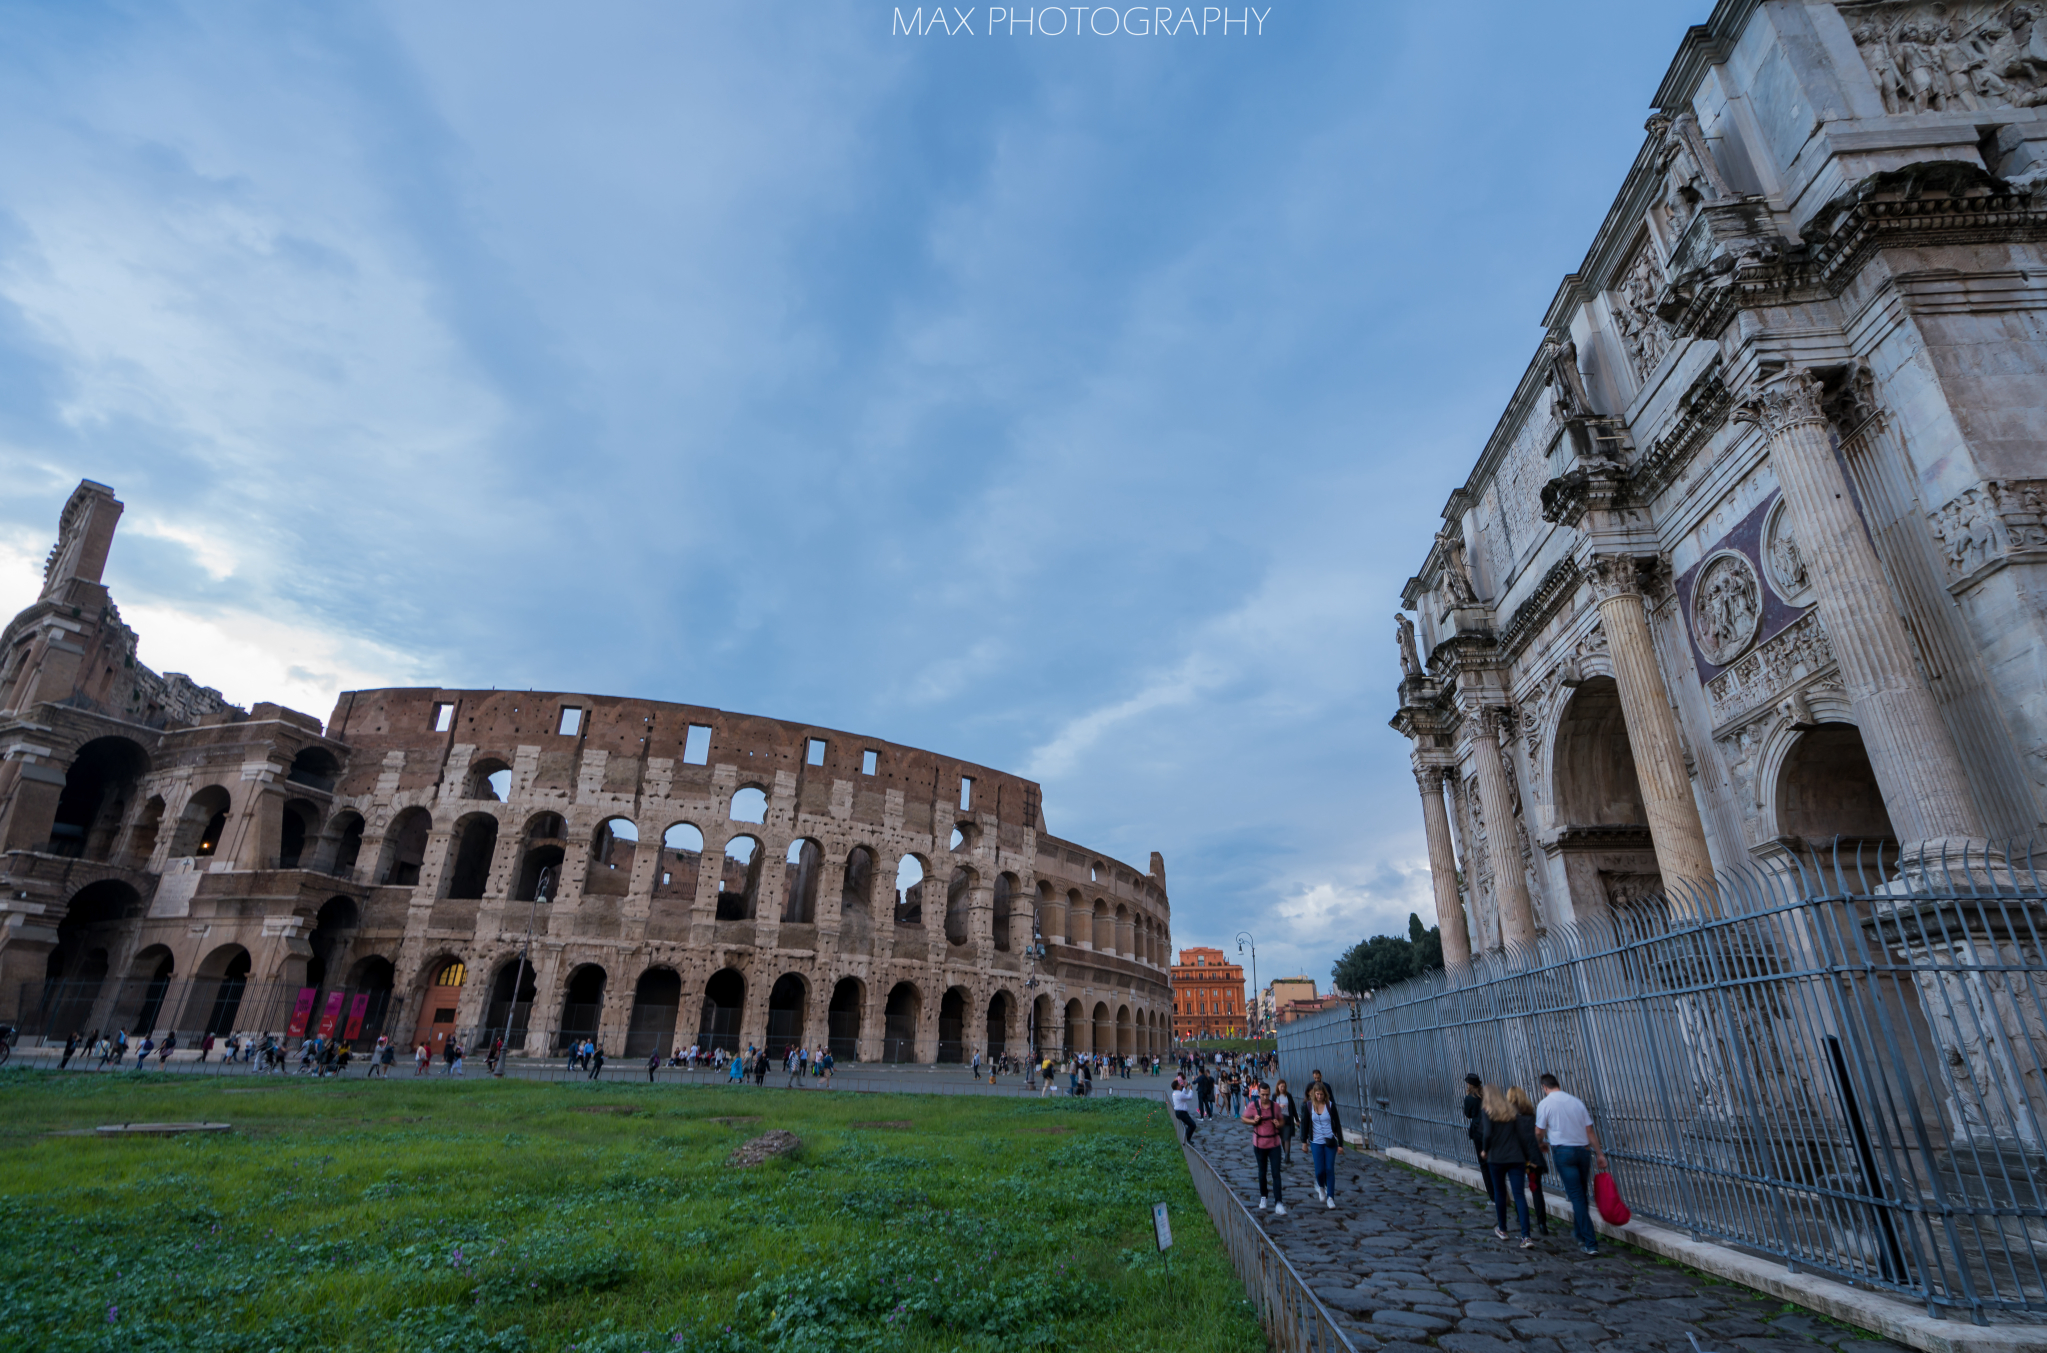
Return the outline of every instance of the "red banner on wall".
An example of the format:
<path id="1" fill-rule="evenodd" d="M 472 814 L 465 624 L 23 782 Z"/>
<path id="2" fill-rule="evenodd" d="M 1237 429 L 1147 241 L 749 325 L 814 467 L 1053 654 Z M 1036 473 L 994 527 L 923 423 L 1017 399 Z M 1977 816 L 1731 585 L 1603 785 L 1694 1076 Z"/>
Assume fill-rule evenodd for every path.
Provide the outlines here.
<path id="1" fill-rule="evenodd" d="M 318 1036 L 323 1039 L 332 1038 L 336 1031 L 345 997 L 340 991 L 330 994 L 318 1027 Z"/>
<path id="2" fill-rule="evenodd" d="M 305 1033 L 317 996 L 317 988 L 308 987 L 300 989 L 292 1016 L 286 1031 L 288 1037 L 302 1037 Z"/>
<path id="3" fill-rule="evenodd" d="M 370 1000 L 369 993 L 359 993 L 351 1000 L 348 1018 L 343 1037 L 347 1042 L 356 1039 L 360 1034 Z"/>

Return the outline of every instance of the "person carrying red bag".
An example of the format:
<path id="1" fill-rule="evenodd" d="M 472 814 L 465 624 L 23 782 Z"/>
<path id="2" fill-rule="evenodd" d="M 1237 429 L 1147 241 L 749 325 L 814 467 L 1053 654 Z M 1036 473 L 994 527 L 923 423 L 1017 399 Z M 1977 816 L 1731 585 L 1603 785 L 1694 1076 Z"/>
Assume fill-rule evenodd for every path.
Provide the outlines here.
<path id="1" fill-rule="evenodd" d="M 1562 1090 L 1556 1076 L 1545 1072 L 1539 1081 L 1543 1094 L 1536 1112 L 1537 1139 L 1549 1149 L 1560 1180 L 1573 1209 L 1573 1230 L 1582 1251 L 1587 1255 L 1597 1257 L 1597 1234 L 1592 1222 L 1589 1195 L 1595 1178 L 1605 1176 L 1608 1164 L 1589 1110 L 1580 1099 Z M 1624 1207 L 1608 1178 L 1602 1180 L 1612 1192 L 1614 1204 Z"/>

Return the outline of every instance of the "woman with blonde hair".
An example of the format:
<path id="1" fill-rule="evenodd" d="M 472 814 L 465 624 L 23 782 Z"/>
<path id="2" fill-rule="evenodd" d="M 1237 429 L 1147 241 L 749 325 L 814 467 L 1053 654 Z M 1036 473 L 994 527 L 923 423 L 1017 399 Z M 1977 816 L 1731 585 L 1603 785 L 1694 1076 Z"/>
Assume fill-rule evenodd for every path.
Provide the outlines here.
<path id="1" fill-rule="evenodd" d="M 1533 1107 L 1524 1091 L 1518 1085 L 1504 1092 L 1489 1083 L 1482 1090 L 1482 1104 L 1488 1127 L 1486 1150 L 1489 1171 L 1492 1175 L 1496 1236 L 1503 1241 L 1507 1240 L 1505 1207 L 1511 1189 L 1523 1249 L 1533 1247 L 1528 1206 L 1524 1188 L 1528 1163 L 1539 1158 L 1540 1148 L 1535 1135 Z"/>

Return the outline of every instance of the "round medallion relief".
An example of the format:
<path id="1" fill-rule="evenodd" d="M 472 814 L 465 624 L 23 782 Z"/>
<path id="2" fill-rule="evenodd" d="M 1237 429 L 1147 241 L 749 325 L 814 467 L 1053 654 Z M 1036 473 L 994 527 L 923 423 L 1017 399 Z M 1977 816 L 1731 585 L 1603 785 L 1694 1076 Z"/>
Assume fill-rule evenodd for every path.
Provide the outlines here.
<path id="1" fill-rule="evenodd" d="M 1707 661 L 1721 667 L 1733 661 L 1751 643 L 1760 622 L 1761 606 L 1760 582 L 1747 556 L 1735 551 L 1723 551 L 1713 556 L 1700 569 L 1691 592 L 1691 621 L 1694 635 Z"/>
<path id="2" fill-rule="evenodd" d="M 1812 584 L 1787 516 L 1787 503 L 1780 497 L 1767 518 L 1762 535 L 1764 569 L 1773 590 L 1786 602 L 1795 605 L 1805 605 L 1811 600 Z"/>

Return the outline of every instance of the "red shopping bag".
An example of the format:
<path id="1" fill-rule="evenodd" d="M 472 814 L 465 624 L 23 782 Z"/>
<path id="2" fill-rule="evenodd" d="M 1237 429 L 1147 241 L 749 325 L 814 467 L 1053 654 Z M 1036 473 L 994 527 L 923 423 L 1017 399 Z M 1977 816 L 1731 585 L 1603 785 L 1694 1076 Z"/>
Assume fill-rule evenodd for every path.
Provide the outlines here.
<path id="1" fill-rule="evenodd" d="M 1611 1226 L 1622 1227 L 1628 1225 L 1631 1219 L 1631 1212 L 1621 1197 L 1610 1173 L 1602 1171 L 1594 1179 L 1594 1201 L 1601 1218 Z"/>

